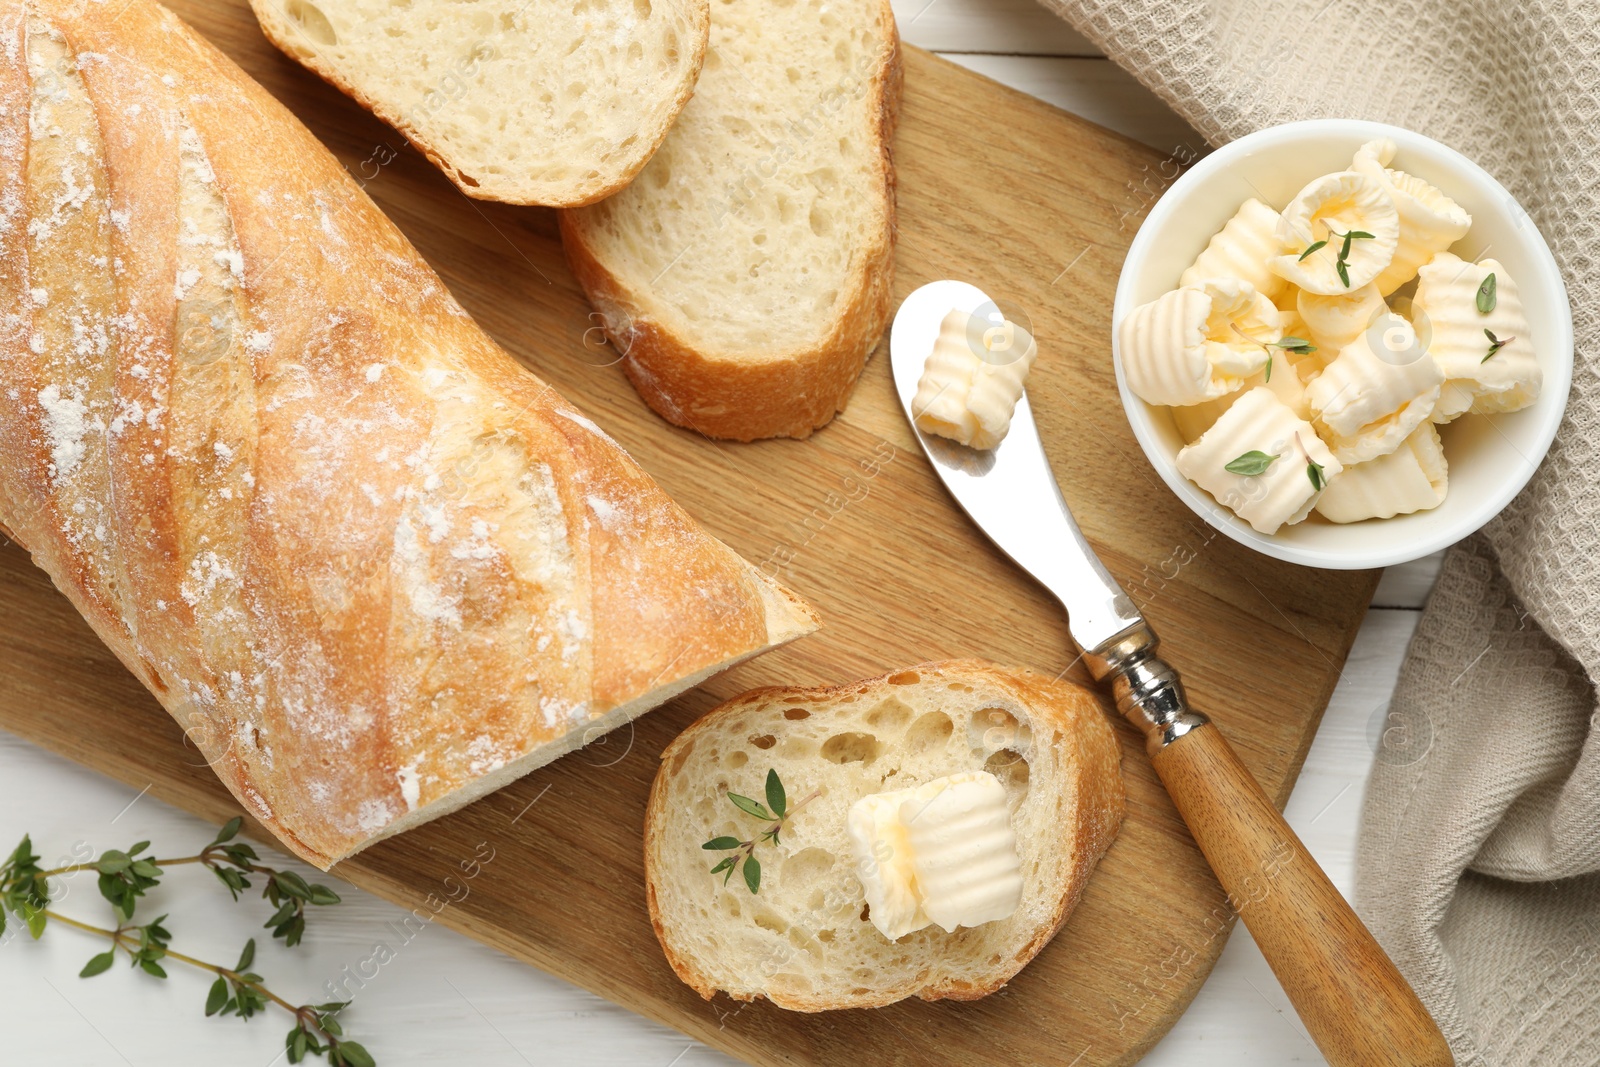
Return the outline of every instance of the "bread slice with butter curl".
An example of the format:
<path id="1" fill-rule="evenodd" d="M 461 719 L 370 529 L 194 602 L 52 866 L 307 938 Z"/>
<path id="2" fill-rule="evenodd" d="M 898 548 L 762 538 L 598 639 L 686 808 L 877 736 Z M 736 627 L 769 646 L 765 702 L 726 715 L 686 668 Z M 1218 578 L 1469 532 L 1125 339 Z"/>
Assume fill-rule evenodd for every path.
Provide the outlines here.
<path id="1" fill-rule="evenodd" d="M 1003 987 L 1049 942 L 1065 921 L 1120 827 L 1125 802 L 1118 742 L 1097 697 L 1083 687 L 974 659 L 923 664 L 878 678 L 832 688 L 756 689 L 719 706 L 682 734 L 664 753 L 648 804 L 645 837 L 647 894 L 652 921 L 669 962 L 681 979 L 709 1000 L 720 990 L 744 1002 L 763 996 L 782 1008 L 807 1012 L 883 1006 L 914 996 L 927 1000 L 981 998 Z M 970 771 L 990 771 L 1005 785 L 1025 881 L 1021 905 L 1009 918 L 951 933 L 932 925 L 891 942 L 871 923 L 846 828 L 847 811 L 864 796 Z M 758 894 L 750 893 L 738 871 L 729 882 L 709 871 L 725 853 L 701 848 L 719 835 L 758 840 L 765 824 L 731 804 L 728 792 L 761 799 L 769 769 L 777 770 L 792 806 L 814 792 L 820 794 L 792 815 L 776 844 L 761 840 L 754 852 L 763 870 Z"/>

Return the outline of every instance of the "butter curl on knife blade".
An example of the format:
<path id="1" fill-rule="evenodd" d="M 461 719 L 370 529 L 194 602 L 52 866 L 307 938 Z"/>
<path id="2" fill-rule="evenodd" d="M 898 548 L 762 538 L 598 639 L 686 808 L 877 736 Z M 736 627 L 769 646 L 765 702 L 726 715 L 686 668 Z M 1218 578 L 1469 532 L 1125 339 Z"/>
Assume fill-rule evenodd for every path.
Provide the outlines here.
<path id="1" fill-rule="evenodd" d="M 1156 654 L 1158 641 L 1139 610 L 1101 562 L 1075 521 L 1054 477 L 1026 393 L 1017 406 L 1008 434 L 996 449 L 980 452 L 921 431 L 912 404 L 942 319 L 953 308 L 975 314 L 994 305 L 980 289 L 956 280 L 925 284 L 904 300 L 893 324 L 890 345 L 893 378 L 912 428 L 944 486 L 984 533 L 1059 600 L 1068 613 L 1069 630 L 1095 679 L 1110 686 L 1120 712 L 1142 731 L 1153 764 L 1201 850 L 1260 947 L 1316 1044 L 1333 1067 L 1441 1067 L 1454 1063 L 1449 1047 L 1416 995 L 1210 720 L 1188 706 L 1180 677 Z M 1047 339 L 1040 339 L 1042 365 L 1050 359 Z"/>

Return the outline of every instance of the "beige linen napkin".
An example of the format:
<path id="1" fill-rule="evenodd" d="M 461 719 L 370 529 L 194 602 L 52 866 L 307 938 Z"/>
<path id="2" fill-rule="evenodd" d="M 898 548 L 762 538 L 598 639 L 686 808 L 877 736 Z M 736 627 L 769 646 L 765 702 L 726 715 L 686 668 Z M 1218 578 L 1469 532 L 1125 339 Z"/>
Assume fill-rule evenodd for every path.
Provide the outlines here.
<path id="1" fill-rule="evenodd" d="M 1600 1 L 1580 0 L 1043 0 L 1168 102 L 1214 144 L 1284 121 L 1315 117 L 1356 117 L 1390 122 L 1439 138 L 1482 164 L 1518 197 L 1551 244 L 1569 288 L 1576 326 L 1577 365 L 1571 403 L 1554 449 L 1526 491 L 1485 533 L 1452 550 L 1411 649 L 1382 735 L 1358 848 L 1357 906 L 1439 1020 L 1462 1065 L 1600 1065 L 1600 743 L 1592 679 L 1600 676 L 1600 228 Z"/>

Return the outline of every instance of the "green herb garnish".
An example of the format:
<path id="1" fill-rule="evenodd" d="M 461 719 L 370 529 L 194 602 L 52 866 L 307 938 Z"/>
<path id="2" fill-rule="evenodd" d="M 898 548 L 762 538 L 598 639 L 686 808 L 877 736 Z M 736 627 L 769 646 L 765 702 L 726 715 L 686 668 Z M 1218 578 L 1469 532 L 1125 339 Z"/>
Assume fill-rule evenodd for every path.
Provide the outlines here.
<path id="1" fill-rule="evenodd" d="M 1301 436 L 1297 433 L 1295 437 L 1295 444 L 1307 460 L 1306 474 L 1315 492 L 1321 492 L 1328 485 L 1324 467 L 1312 458 Z"/>
<path id="2" fill-rule="evenodd" d="M 753 799 L 729 792 L 726 797 L 740 811 L 769 824 L 758 836 L 748 840 L 741 840 L 734 836 L 717 836 L 700 846 L 706 851 L 733 851 L 733 855 L 725 857 L 710 870 L 710 874 L 724 873 L 724 885 L 728 884 L 735 870 L 741 870 L 746 886 L 753 895 L 759 892 L 762 866 L 753 854 L 758 843 L 768 841 L 779 845 L 780 836 L 788 821 L 821 793 L 815 790 L 793 806 L 789 806 L 785 788 L 776 770 L 772 768 L 768 774 L 765 785 L 765 805 Z"/>
<path id="3" fill-rule="evenodd" d="M 1297 262 L 1302 262 L 1311 255 L 1326 246 L 1328 242 L 1324 239 L 1315 242 L 1308 246 L 1298 257 Z"/>
<path id="4" fill-rule="evenodd" d="M 1373 239 L 1374 235 L 1364 231 L 1350 231 L 1342 235 L 1342 244 L 1336 260 L 1336 271 L 1340 279 L 1347 289 L 1351 286 L 1347 264 L 1354 239 Z M 1330 229 L 1330 235 L 1340 236 Z"/>
<path id="5" fill-rule="evenodd" d="M 1225 465 L 1225 470 L 1230 473 L 1246 476 L 1255 476 L 1264 473 L 1278 457 L 1258 450 L 1252 450 L 1241 455 Z"/>
<path id="6" fill-rule="evenodd" d="M 144 840 L 125 850 L 109 850 L 90 861 L 44 870 L 27 835 L 0 868 L 0 936 L 5 932 L 7 912 L 24 922 L 33 938 L 39 939 L 52 922 L 107 939 L 111 948 L 90 958 L 79 973 L 83 979 L 107 973 L 122 954 L 136 968 L 157 979 L 167 978 L 164 961 L 175 961 L 216 975 L 205 1004 L 206 1016 L 234 1014 L 245 1020 L 275 1004 L 293 1016 L 295 1024 L 284 1040 L 290 1063 L 300 1063 L 307 1054 L 325 1055 L 334 1067 L 374 1067 L 374 1058 L 358 1043 L 345 1039 L 338 1017 L 349 1002 L 295 1005 L 267 989 L 262 976 L 252 971 L 256 940 L 249 939 L 235 967 L 226 968 L 172 950 L 166 915 L 139 925 L 132 921 L 141 898 L 174 866 L 198 864 L 210 869 L 236 899 L 256 875 L 267 880 L 262 896 L 278 909 L 265 925 L 288 946 L 299 944 L 305 928 L 304 906 L 337 904 L 341 898 L 325 886 L 308 884 L 297 872 L 262 866 L 250 845 L 235 841 L 243 820 L 235 817 L 198 855 L 158 860 L 145 855 L 150 843 Z M 115 927 L 99 927 L 54 911 L 48 879 L 82 872 L 96 873 L 100 894 L 112 905 Z"/>
<path id="7" fill-rule="evenodd" d="M 1293 336 L 1282 337 L 1277 342 L 1264 342 L 1251 337 L 1240 328 L 1237 323 L 1232 323 L 1230 328 L 1247 342 L 1260 346 L 1267 352 L 1267 362 L 1264 369 L 1264 381 L 1270 383 L 1274 367 L 1272 349 L 1279 349 L 1299 355 L 1306 355 L 1316 352 L 1317 348 L 1304 339 Z"/>
<path id="8" fill-rule="evenodd" d="M 1483 280 L 1476 293 L 1476 308 L 1482 314 L 1488 314 L 1494 311 L 1497 305 L 1497 281 L 1495 272 L 1490 272 Z"/>
<path id="9" fill-rule="evenodd" d="M 1311 354 L 1317 352 L 1317 347 L 1311 344 L 1307 340 L 1294 336 L 1285 336 L 1279 342 L 1270 343 L 1268 347 L 1280 348 L 1285 351 L 1301 355 Z"/>
<path id="10" fill-rule="evenodd" d="M 1509 336 L 1503 339 L 1497 338 L 1493 332 L 1486 328 L 1484 332 L 1490 343 L 1487 353 L 1479 363 L 1484 363 L 1494 356 L 1506 345 L 1516 340 L 1515 336 Z"/>

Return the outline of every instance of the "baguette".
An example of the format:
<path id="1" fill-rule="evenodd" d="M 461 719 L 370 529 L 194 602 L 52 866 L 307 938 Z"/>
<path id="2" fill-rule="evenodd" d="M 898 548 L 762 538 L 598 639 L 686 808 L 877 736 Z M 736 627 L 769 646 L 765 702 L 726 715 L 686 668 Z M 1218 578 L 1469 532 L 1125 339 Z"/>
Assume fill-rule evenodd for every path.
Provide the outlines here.
<path id="1" fill-rule="evenodd" d="M 707 62 L 693 98 L 638 181 L 596 205 L 561 213 L 561 231 L 570 264 L 598 313 L 632 383 L 651 407 L 676 424 L 719 439 L 804 438 L 840 412 L 887 324 L 893 279 L 894 181 L 889 147 L 898 107 L 901 73 L 897 32 L 888 0 L 782 3 L 775 0 L 728 0 L 715 6 Z"/>
<path id="2" fill-rule="evenodd" d="M 975 999 L 999 990 L 1047 944 L 1067 918 L 1120 825 L 1124 803 L 1118 743 L 1096 696 L 1074 685 L 976 660 L 924 664 L 876 679 L 827 689 L 756 689 L 713 710 L 667 747 L 647 805 L 645 846 L 646 886 L 652 921 L 668 960 L 679 977 L 708 1000 L 720 989 L 739 1001 L 765 997 L 781 1008 L 803 1011 L 885 1006 L 908 997 Z M 890 942 L 870 923 L 846 830 L 846 812 L 863 795 L 916 786 L 953 773 L 986 770 L 1004 783 L 1025 874 L 1022 903 L 1011 917 L 949 934 L 932 925 Z M 750 836 L 757 822 L 728 804 L 728 791 L 759 798 L 768 768 L 777 770 L 791 797 L 817 790 L 822 794 L 795 815 L 777 843 L 758 846 L 763 875 L 758 894 L 707 873 L 715 856 L 700 845 L 719 835 Z"/>
<path id="3" fill-rule="evenodd" d="M 322 869 L 376 841 L 453 810 L 627 721 L 722 668 L 815 628 L 812 612 L 694 524 L 599 428 L 495 346 L 331 154 L 275 100 L 162 6 L 126 0 L 113 20 L 96 0 L 0 0 L 0 392 L 0 520 L 183 727 L 242 806 L 295 853 Z"/>
<path id="4" fill-rule="evenodd" d="M 265 35 L 274 45 L 401 131 L 469 197 L 526 205 L 571 206 L 594 202 L 626 186 L 650 159 L 692 93 L 705 55 L 709 23 L 708 0 L 594 0 L 577 4 L 540 0 L 406 0 L 249 0 Z"/>

